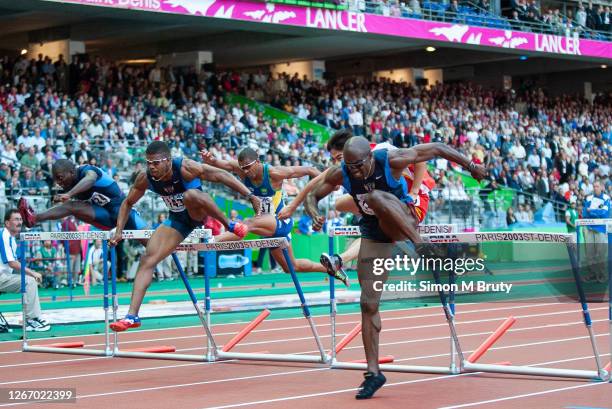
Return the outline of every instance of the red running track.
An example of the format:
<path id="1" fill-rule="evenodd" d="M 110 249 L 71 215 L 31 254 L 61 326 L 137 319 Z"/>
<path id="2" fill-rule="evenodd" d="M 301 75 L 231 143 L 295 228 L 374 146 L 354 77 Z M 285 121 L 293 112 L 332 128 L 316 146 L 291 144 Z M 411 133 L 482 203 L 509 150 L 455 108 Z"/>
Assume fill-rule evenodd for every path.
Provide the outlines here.
<path id="1" fill-rule="evenodd" d="M 202 363 L 30 353 L 19 352 L 20 343 L 8 342 L 0 345 L 0 388 L 77 388 L 77 404 L 29 404 L 22 407 L 139 409 L 256 407 L 261 408 L 391 408 L 517 408 L 609 408 L 612 401 L 612 384 L 566 379 L 490 374 L 439 375 L 387 373 L 388 383 L 372 400 L 357 402 L 354 398 L 355 389 L 361 381 L 360 371 L 331 370 L 321 365 L 237 361 Z M 462 305 L 458 307 L 457 326 L 464 354 L 469 354 L 511 314 L 518 321 L 478 362 L 510 361 L 514 364 L 592 370 L 595 366 L 581 313 L 576 305 L 564 304 L 496 304 Z M 381 355 L 394 355 L 398 364 L 447 366 L 449 362 L 449 345 L 448 327 L 439 307 L 383 312 L 383 331 L 381 335 Z M 316 346 L 304 319 L 268 319 L 234 348 L 235 352 L 316 353 Z M 120 340 L 125 349 L 164 344 L 176 345 L 177 353 L 203 354 L 205 342 L 201 327 L 121 333 Z M 604 363 L 609 359 L 607 308 L 601 304 L 593 304 L 591 310 L 598 342 Z M 226 324 L 213 327 L 219 345 L 228 342 L 245 324 Z M 359 336 L 338 355 L 343 361 L 364 358 Z M 359 318 L 358 314 L 339 315 L 337 330 L 339 339 L 354 327 Z M 324 344 L 329 347 L 329 317 L 316 317 L 316 322 Z M 102 348 L 103 336 L 85 336 L 86 347 Z M 71 342 L 75 338 L 66 337 L 48 342 Z"/>

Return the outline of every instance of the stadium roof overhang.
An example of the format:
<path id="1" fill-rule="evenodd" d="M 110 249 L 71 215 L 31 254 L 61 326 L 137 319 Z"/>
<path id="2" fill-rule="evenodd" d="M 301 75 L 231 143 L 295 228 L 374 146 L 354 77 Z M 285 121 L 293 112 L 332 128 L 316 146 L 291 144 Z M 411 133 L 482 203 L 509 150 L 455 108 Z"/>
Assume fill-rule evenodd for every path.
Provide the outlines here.
<path id="1" fill-rule="evenodd" d="M 415 67 L 432 68 L 445 68 L 469 64 L 516 61 L 520 55 L 529 53 L 503 49 L 499 51 L 474 45 L 445 43 L 353 32 L 324 30 L 195 16 L 156 13 L 33 0 L 0 0 L 0 49 L 15 52 L 33 42 L 47 42 L 62 38 L 85 42 L 87 52 L 115 59 L 128 59 L 152 57 L 162 54 L 199 50 L 212 50 L 216 64 L 223 67 L 244 67 L 311 59 L 334 60 L 384 59 L 391 68 L 399 63 Z M 578 61 L 577 57 L 568 56 L 545 59 L 540 55 L 516 67 L 525 72 L 531 71 L 528 67 L 533 65 L 533 72 L 550 72 L 597 67 L 603 62 L 596 59 Z M 426 53 L 423 48 L 434 44 L 439 50 L 434 53 Z M 562 64 L 546 64 L 552 60 L 562 61 Z"/>

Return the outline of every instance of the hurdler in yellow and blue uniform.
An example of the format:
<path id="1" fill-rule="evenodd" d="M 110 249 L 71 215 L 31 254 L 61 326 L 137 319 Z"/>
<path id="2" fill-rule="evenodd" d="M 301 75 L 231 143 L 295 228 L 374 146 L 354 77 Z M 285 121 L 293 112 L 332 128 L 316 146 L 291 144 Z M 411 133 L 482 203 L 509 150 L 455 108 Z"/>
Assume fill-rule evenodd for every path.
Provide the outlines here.
<path id="1" fill-rule="evenodd" d="M 202 157 L 205 163 L 231 172 L 238 176 L 244 184 L 261 202 L 258 216 L 245 220 L 249 232 L 265 238 L 285 238 L 290 239 L 290 233 L 294 223 L 291 218 L 279 220 L 278 215 L 284 206 L 282 186 L 284 180 L 307 176 L 316 177 L 321 173 L 311 166 L 273 166 L 260 162 L 257 152 L 250 148 L 243 148 L 238 155 L 238 160 L 224 160 L 216 158 L 212 153 L 204 151 Z M 325 266 L 307 259 L 295 259 L 290 245 L 288 251 L 296 272 L 326 272 Z M 271 249 L 271 254 L 285 272 L 289 272 L 287 263 L 280 248 Z M 235 235 L 226 232 L 214 238 L 217 242 L 237 240 Z"/>
<path id="2" fill-rule="evenodd" d="M 269 164 L 263 164 L 263 176 L 261 184 L 255 184 L 248 176 L 244 178 L 243 182 L 248 189 L 261 201 L 261 215 L 273 215 L 277 216 L 284 206 L 284 193 L 282 189 L 275 190 L 272 185 L 269 174 Z M 273 235 L 264 238 L 272 238 L 285 237 L 290 240 L 290 235 L 293 225 L 293 219 L 291 218 L 280 220 L 276 216 L 276 229 Z"/>

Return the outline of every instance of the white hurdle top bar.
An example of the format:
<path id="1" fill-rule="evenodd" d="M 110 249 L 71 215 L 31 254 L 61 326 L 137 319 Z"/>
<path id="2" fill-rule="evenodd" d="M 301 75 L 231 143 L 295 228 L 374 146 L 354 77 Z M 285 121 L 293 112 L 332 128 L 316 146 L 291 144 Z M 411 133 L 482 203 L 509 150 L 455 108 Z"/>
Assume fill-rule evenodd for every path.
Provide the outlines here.
<path id="1" fill-rule="evenodd" d="M 185 243 L 178 246 L 176 250 L 179 251 L 227 251 L 249 249 L 272 248 L 287 248 L 289 243 L 285 237 L 282 238 L 277 238 L 261 239 L 238 241 L 217 242 L 209 243 Z"/>
<path id="2" fill-rule="evenodd" d="M 457 230 L 457 225 L 453 224 L 431 224 L 429 225 L 420 225 L 417 227 L 419 234 L 438 234 L 455 233 Z M 361 236 L 360 228 L 357 226 L 334 226 L 329 231 L 329 236 Z"/>
<path id="3" fill-rule="evenodd" d="M 574 234 L 558 233 L 530 232 L 478 232 L 458 233 L 450 232 L 452 233 L 432 234 L 423 234 L 423 237 L 429 238 L 431 243 L 469 243 L 492 242 L 537 242 L 560 243 L 570 243 L 574 242 Z M 358 226 L 337 226 L 330 230 L 330 236 L 360 236 L 361 232 Z M 432 226 L 454 226 L 452 225 L 429 225 Z M 428 227 L 426 225 L 420 227 Z"/>
<path id="4" fill-rule="evenodd" d="M 534 242 L 557 243 L 574 243 L 575 239 L 573 234 L 561 233 L 529 232 L 480 232 L 478 233 L 471 232 L 467 233 L 455 233 L 439 235 L 422 235 L 429 238 L 431 243 L 471 243 L 494 242 Z"/>
<path id="5" fill-rule="evenodd" d="M 66 241 L 89 240 L 108 240 L 114 235 L 113 231 L 78 231 L 76 232 L 25 232 L 20 234 L 20 240 L 25 241 L 51 240 Z M 123 239 L 149 239 L 155 230 L 123 230 L 122 235 Z M 196 229 L 189 235 L 187 239 L 212 239 L 212 231 L 209 229 Z"/>
<path id="6" fill-rule="evenodd" d="M 612 219 L 608 218 L 604 219 L 577 219 L 576 222 L 576 226 L 606 226 L 607 228 L 607 233 L 612 233 Z"/>

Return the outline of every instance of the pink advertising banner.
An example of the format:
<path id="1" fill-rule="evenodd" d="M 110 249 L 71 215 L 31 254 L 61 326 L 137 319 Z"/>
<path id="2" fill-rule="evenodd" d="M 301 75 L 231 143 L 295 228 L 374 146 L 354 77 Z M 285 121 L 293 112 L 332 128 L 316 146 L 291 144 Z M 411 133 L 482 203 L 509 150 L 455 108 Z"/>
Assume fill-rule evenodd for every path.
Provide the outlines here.
<path id="1" fill-rule="evenodd" d="M 467 25 L 391 17 L 347 11 L 342 11 L 268 3 L 231 0 L 44 0 L 58 2 L 176 14 L 200 16 L 313 28 L 342 31 L 371 33 L 376 34 L 447 42 L 557 54 L 612 59 L 612 42 L 596 41 L 561 36 L 468 26 Z"/>

